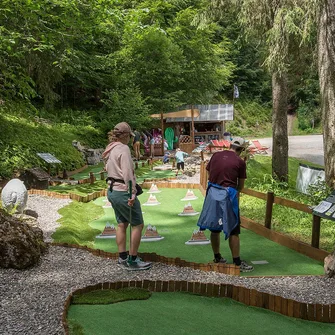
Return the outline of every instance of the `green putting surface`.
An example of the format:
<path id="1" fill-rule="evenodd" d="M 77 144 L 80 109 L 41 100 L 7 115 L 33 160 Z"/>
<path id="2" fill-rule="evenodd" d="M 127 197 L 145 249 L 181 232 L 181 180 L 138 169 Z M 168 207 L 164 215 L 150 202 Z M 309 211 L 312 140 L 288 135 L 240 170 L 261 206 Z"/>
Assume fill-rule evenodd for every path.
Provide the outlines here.
<path id="1" fill-rule="evenodd" d="M 163 240 L 154 242 L 141 242 L 139 252 L 154 252 L 160 255 L 168 257 L 179 257 L 184 260 L 201 263 L 205 263 L 212 262 L 213 256 L 210 244 L 206 245 L 184 245 L 191 238 L 193 231 L 198 228 L 196 224 L 199 216 L 177 216 L 182 212 L 185 205 L 190 202 L 196 212 L 201 212 L 204 198 L 199 190 L 193 190 L 198 199 L 190 201 L 180 201 L 186 196 L 187 189 L 161 189 L 161 193 L 154 194 L 161 204 L 156 206 L 143 206 L 149 196 L 146 189 L 139 198 L 141 202 L 145 225 L 151 224 L 156 227 L 159 234 L 165 238 Z M 253 264 L 255 270 L 250 273 L 245 273 L 241 275 L 261 276 L 284 275 L 321 275 L 324 273 L 323 264 L 310 258 L 262 237 L 251 231 L 243 229 L 240 236 L 241 244 L 241 258 L 250 262 L 254 261 L 258 262 L 266 260 L 267 264 Z M 107 221 L 116 226 L 113 208 L 104 208 L 105 214 L 94 221 L 90 222 L 90 227 L 103 231 Z M 95 239 L 94 248 L 112 252 L 117 252 L 117 247 L 115 239 Z M 228 260 L 228 264 L 232 262 L 228 241 L 223 240 L 225 235 L 221 234 L 221 254 Z M 103 198 L 98 198 L 94 203 L 99 206 L 103 205 Z M 205 235 L 210 239 L 210 233 L 206 230 Z"/>
<path id="2" fill-rule="evenodd" d="M 199 334 L 203 335 L 224 334 L 234 335 L 247 334 L 253 335 L 268 334 L 285 335 L 289 334 L 302 335 L 310 334 L 317 335 L 335 334 L 335 325 L 313 322 L 287 317 L 271 311 L 259 308 L 247 306 L 226 298 L 212 298 L 177 292 L 173 293 L 154 293 L 146 300 L 134 300 L 106 305 L 71 305 L 68 314 L 69 325 L 76 325 L 77 331 L 71 331 L 70 334 L 93 334 L 98 335 L 135 334 L 165 335 L 178 334 Z"/>
<path id="3" fill-rule="evenodd" d="M 90 174 L 90 172 L 92 172 L 94 173 L 96 178 L 98 178 L 97 174 L 103 171 L 103 163 L 100 163 L 100 164 L 92 166 L 88 166 L 87 168 L 80 172 L 71 176 L 71 178 L 75 178 L 73 179 L 78 180 L 89 178 Z"/>
<path id="4" fill-rule="evenodd" d="M 151 170 L 151 167 L 147 163 L 147 161 L 140 161 L 138 163 L 138 167 L 135 171 L 138 183 L 142 183 L 146 179 L 162 179 L 176 176 L 175 175 L 175 172 L 171 170 Z M 71 176 L 72 179 L 79 180 L 89 178 L 91 172 L 93 172 L 96 178 L 101 179 L 99 174 L 103 169 L 103 162 L 97 165 L 89 166 L 81 172 L 78 173 Z M 161 164 L 163 163 L 159 160 L 154 162 L 153 166 L 163 165 Z M 142 162 L 145 164 L 142 168 Z"/>

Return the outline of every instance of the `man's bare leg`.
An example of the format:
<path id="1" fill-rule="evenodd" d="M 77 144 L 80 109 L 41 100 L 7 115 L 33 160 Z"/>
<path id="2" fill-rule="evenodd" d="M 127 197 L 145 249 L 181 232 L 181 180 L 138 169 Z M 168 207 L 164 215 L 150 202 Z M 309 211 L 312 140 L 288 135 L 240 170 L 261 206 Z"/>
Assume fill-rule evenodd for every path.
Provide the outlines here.
<path id="1" fill-rule="evenodd" d="M 138 249 L 140 244 L 142 233 L 142 229 L 143 231 L 144 224 L 139 225 L 133 226 L 132 225 L 131 234 L 131 243 L 129 251 L 129 254 L 133 256 L 137 256 Z"/>
<path id="2" fill-rule="evenodd" d="M 229 245 L 232 255 L 233 258 L 236 258 L 240 256 L 240 242 L 239 235 L 231 235 L 229 238 Z"/>
<path id="3" fill-rule="evenodd" d="M 211 237 L 210 235 L 211 240 L 211 244 L 212 248 L 214 254 L 219 254 L 220 252 L 220 232 L 211 232 Z"/>
<path id="4" fill-rule="evenodd" d="M 119 223 L 118 226 L 116 233 L 116 242 L 118 247 L 118 251 L 119 253 L 124 252 L 126 252 L 126 232 L 128 225 L 128 223 Z"/>

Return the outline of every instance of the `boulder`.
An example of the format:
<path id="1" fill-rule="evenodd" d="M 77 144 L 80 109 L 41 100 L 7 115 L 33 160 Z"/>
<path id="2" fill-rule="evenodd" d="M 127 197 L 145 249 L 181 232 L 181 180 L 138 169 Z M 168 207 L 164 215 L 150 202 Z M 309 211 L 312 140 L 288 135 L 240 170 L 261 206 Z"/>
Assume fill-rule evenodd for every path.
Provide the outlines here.
<path id="1" fill-rule="evenodd" d="M 99 164 L 102 160 L 102 154 L 104 151 L 104 149 L 88 149 L 84 152 L 85 154 L 86 160 L 88 165 L 95 165 Z"/>
<path id="2" fill-rule="evenodd" d="M 325 275 L 330 278 L 331 278 L 335 276 L 335 251 L 331 254 L 330 254 L 325 258 L 324 263 L 324 267 Z"/>
<path id="3" fill-rule="evenodd" d="M 83 158 L 87 163 L 89 165 L 94 165 L 99 164 L 102 160 L 102 153 L 104 152 L 104 148 L 94 149 L 87 148 L 82 145 L 78 141 L 74 140 L 72 143 L 72 144 L 77 150 L 81 152 Z"/>
<path id="4" fill-rule="evenodd" d="M 15 208 L 16 212 L 23 213 L 27 203 L 28 195 L 27 189 L 22 181 L 18 179 L 12 179 L 6 184 L 1 193 L 1 198 L 3 207 L 10 212 Z"/>
<path id="5" fill-rule="evenodd" d="M 39 189 L 41 190 L 48 189 L 50 177 L 50 175 L 42 169 L 38 167 L 36 168 L 26 169 L 24 173 L 20 175 L 20 179 L 23 181 L 27 188 L 28 189 Z"/>
<path id="6" fill-rule="evenodd" d="M 36 219 L 30 216 L 22 215 L 13 216 L 0 209 L 0 267 L 5 268 L 25 269 L 26 268 L 34 265 L 39 261 L 41 256 L 46 251 L 47 246 L 43 239 L 43 231 L 38 227 Z"/>

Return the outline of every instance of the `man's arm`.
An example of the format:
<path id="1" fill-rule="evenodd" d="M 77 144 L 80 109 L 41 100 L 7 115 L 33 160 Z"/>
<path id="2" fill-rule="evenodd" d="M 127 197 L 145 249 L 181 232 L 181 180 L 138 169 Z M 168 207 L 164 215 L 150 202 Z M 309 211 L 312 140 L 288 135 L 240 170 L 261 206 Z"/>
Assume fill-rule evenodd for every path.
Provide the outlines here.
<path id="1" fill-rule="evenodd" d="M 240 192 L 244 187 L 245 179 L 238 178 L 238 183 L 237 190 Z"/>

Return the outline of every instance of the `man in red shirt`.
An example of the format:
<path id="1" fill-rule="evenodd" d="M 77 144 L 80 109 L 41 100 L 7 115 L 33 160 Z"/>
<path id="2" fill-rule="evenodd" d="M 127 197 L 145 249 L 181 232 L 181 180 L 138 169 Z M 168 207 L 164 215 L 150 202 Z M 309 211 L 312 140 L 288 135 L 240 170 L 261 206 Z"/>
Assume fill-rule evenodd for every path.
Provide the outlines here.
<path id="1" fill-rule="evenodd" d="M 214 262 L 219 263 L 227 263 L 220 253 L 220 234 L 222 231 L 225 235 L 225 239 L 229 239 L 229 245 L 232 255 L 234 264 L 240 267 L 240 272 L 249 272 L 253 270 L 253 267 L 249 265 L 244 261 L 240 259 L 240 242 L 239 238 L 240 230 L 240 223 L 238 199 L 238 192 L 242 190 L 244 186 L 244 182 L 247 177 L 246 172 L 246 162 L 239 157 L 245 147 L 245 141 L 241 138 L 236 138 L 232 140 L 230 149 L 214 153 L 209 162 L 206 168 L 209 173 L 209 181 L 204 204 L 200 217 L 197 224 L 201 230 L 209 229 L 211 232 L 211 243 L 214 256 Z"/>

